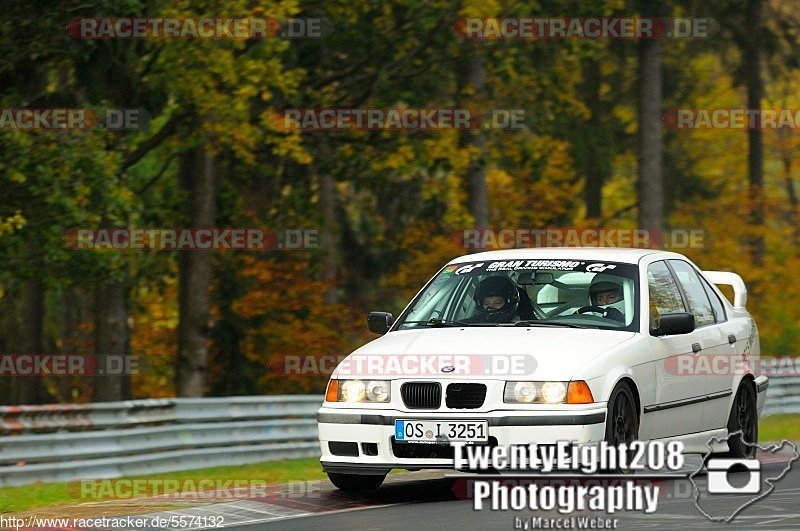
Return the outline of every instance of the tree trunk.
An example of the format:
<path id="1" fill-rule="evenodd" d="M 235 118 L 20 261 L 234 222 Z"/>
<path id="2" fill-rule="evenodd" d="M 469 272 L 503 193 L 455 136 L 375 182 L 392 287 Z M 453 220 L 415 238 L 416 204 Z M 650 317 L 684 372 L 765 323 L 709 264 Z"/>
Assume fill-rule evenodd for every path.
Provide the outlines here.
<path id="1" fill-rule="evenodd" d="M 21 354 L 21 321 L 22 307 L 21 282 L 12 280 L 3 285 L 4 293 L 0 299 L 0 354 L 7 355 Z M 4 385 L 0 385 L 0 405 L 9 405 L 18 404 L 18 390 L 21 378 L 5 378 Z"/>
<path id="2" fill-rule="evenodd" d="M 176 372 L 176 386 L 178 397 L 199 397 L 203 395 L 206 382 L 209 338 L 213 322 L 210 309 L 210 286 L 212 278 L 212 266 L 213 250 L 184 250 L 179 253 L 179 301 L 178 354 Z M 184 154 L 181 158 L 179 168 L 181 182 L 189 192 L 190 228 L 208 228 L 214 226 L 216 201 L 216 157 L 202 147 Z"/>
<path id="3" fill-rule="evenodd" d="M 315 160 L 315 166 L 317 170 L 320 198 L 320 206 L 323 222 L 323 226 L 320 236 L 320 242 L 324 253 L 323 258 L 323 279 L 331 284 L 325 294 L 325 303 L 331 305 L 336 303 L 338 299 L 338 293 L 336 283 L 338 275 L 339 261 L 339 234 L 337 228 L 339 222 L 336 215 L 337 207 L 337 197 L 336 182 L 327 164 L 329 157 L 329 147 L 325 139 L 320 139 L 317 148 L 317 156 Z"/>
<path id="4" fill-rule="evenodd" d="M 488 189 L 486 179 L 486 150 L 487 140 L 486 135 L 482 129 L 461 131 L 461 146 L 470 146 L 475 148 L 465 175 L 468 203 L 468 210 L 474 221 L 474 228 L 485 229 L 489 227 L 489 212 Z M 484 57 L 480 50 L 475 50 L 474 55 L 469 64 L 467 76 L 468 82 L 474 91 L 475 99 L 482 103 L 486 96 L 486 67 Z"/>
<path id="5" fill-rule="evenodd" d="M 753 263 L 758 266 L 763 264 L 764 252 L 764 238 L 761 232 L 764 228 L 765 214 L 763 191 L 764 182 L 763 169 L 763 133 L 760 122 L 748 129 L 748 158 L 749 202 L 751 206 L 751 221 L 754 227 L 758 232 L 751 243 L 751 255 Z M 750 29 L 745 51 L 743 55 L 747 92 L 747 107 L 752 110 L 760 109 L 764 91 L 761 73 L 761 52 L 763 31 L 762 26 L 762 0 L 747 0 L 746 15 Z"/>
<path id="6" fill-rule="evenodd" d="M 30 279 L 23 281 L 21 292 L 22 298 L 22 321 L 19 328 L 20 334 L 18 346 L 22 349 L 16 354 L 35 355 L 42 355 L 44 346 L 45 290 L 43 283 L 38 279 Z M 25 96 L 27 106 L 46 92 L 47 84 L 47 68 L 45 64 L 37 63 L 27 65 L 30 69 L 29 75 L 24 76 L 25 86 L 21 87 L 21 94 Z M 41 375 L 34 375 L 17 378 L 17 394 L 16 398 L 18 404 L 41 404 L 46 399 Z M 45 275 L 45 267 L 43 256 L 32 253 L 28 257 L 30 261 L 30 267 L 40 275 Z M 31 242 L 31 248 L 37 248 L 36 242 Z"/>
<path id="7" fill-rule="evenodd" d="M 584 196 L 586 208 L 586 217 L 590 219 L 602 219 L 602 187 L 606 177 L 604 169 L 606 165 L 601 147 L 603 135 L 602 129 L 603 125 L 601 94 L 601 75 L 599 59 L 595 58 L 588 61 L 584 68 L 584 85 L 587 105 L 591 113 L 589 124 L 589 137 L 585 139 L 584 167 L 585 183 Z"/>
<path id="8" fill-rule="evenodd" d="M 18 354 L 31 355 L 43 355 L 43 327 L 45 308 L 45 291 L 42 283 L 39 279 L 25 280 L 22 291 L 23 299 L 23 307 L 22 311 L 23 319 L 21 326 L 22 333 L 21 342 L 22 351 Z M 17 404 L 39 404 L 43 403 L 45 396 L 40 375 L 35 374 L 18 378 L 18 389 Z"/>
<path id="9" fill-rule="evenodd" d="M 661 117 L 662 80 L 661 63 L 661 42 L 657 39 L 644 39 L 639 41 L 639 94 L 638 117 L 638 173 L 639 227 L 660 234 L 664 227 L 663 153 L 663 143 Z"/>
<path id="10" fill-rule="evenodd" d="M 64 288 L 59 295 L 61 310 L 60 335 L 61 344 L 59 353 L 65 356 L 83 355 L 87 353 L 79 350 L 78 345 L 78 338 L 81 320 L 80 315 L 79 301 L 75 288 Z M 85 382 L 85 375 L 76 376 L 70 375 L 59 378 L 57 386 L 57 402 L 63 403 L 72 401 L 73 380 L 80 378 Z"/>
<path id="11" fill-rule="evenodd" d="M 800 245 L 800 218 L 798 208 L 798 199 L 794 184 L 793 176 L 792 151 L 789 147 L 790 143 L 787 138 L 783 151 L 782 158 L 785 187 L 789 202 L 789 209 L 787 221 L 793 229 L 793 235 L 795 242 L 795 246 Z"/>
<path id="12" fill-rule="evenodd" d="M 95 290 L 96 317 L 95 324 L 95 355 L 97 371 L 95 383 L 94 401 L 100 402 L 125 400 L 130 398 L 130 379 L 128 373 L 128 347 L 129 339 L 127 293 L 125 281 L 108 281 L 97 286 Z"/>

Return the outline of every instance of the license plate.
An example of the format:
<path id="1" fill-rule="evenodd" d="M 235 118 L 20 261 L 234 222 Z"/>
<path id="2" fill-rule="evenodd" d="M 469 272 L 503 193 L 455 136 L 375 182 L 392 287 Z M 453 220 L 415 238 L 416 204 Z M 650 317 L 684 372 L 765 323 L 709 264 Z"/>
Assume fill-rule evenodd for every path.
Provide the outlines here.
<path id="1" fill-rule="evenodd" d="M 488 421 L 482 421 L 407 420 L 406 420 L 395 420 L 395 439 L 399 442 L 433 443 L 460 442 L 488 442 Z"/>

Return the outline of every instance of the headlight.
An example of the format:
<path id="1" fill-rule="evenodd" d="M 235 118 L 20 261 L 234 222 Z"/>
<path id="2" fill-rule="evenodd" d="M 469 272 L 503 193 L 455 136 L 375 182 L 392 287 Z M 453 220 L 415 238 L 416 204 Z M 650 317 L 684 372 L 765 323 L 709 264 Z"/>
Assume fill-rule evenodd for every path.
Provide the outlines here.
<path id="1" fill-rule="evenodd" d="M 504 403 L 519 403 L 523 404 L 538 403 L 546 403 L 553 404 L 564 403 L 568 386 L 563 382 L 532 382 L 513 381 L 506 382 L 504 392 Z"/>
<path id="2" fill-rule="evenodd" d="M 342 382 L 340 386 L 342 400 L 346 402 L 363 402 L 366 394 L 366 388 L 363 382 L 359 380 L 347 380 Z"/>
<path id="3" fill-rule="evenodd" d="M 594 402 L 593 397 L 588 385 L 585 381 L 557 382 L 530 382 L 510 381 L 505 383 L 504 394 L 504 403 L 528 404 L 532 403 L 543 404 L 589 404 Z"/>
<path id="4" fill-rule="evenodd" d="M 516 382 L 513 388 L 513 397 L 516 402 L 525 403 L 531 403 L 537 398 L 537 389 L 534 382 Z"/>
<path id="5" fill-rule="evenodd" d="M 540 389 L 545 402 L 553 404 L 559 403 L 563 403 L 567 390 L 566 385 L 562 382 L 545 382 Z"/>
<path id="6" fill-rule="evenodd" d="M 374 380 L 367 383 L 361 380 L 331 380 L 326 397 L 326 401 L 333 402 L 333 401 L 353 403 L 382 403 L 389 402 L 390 398 L 390 381 L 378 380 Z M 336 398 L 332 399 L 335 391 Z"/>
<path id="7" fill-rule="evenodd" d="M 390 388 L 389 381 L 371 381 L 367 384 L 366 393 L 367 401 L 374 402 L 386 402 L 389 400 L 390 392 Z"/>

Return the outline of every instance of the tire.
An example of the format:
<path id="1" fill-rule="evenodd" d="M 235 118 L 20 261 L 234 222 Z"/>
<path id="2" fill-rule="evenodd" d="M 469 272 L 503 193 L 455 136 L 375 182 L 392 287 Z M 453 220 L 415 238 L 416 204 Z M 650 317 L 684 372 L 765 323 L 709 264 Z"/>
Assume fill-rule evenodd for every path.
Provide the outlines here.
<path id="1" fill-rule="evenodd" d="M 620 383 L 614 388 L 609 399 L 606 426 L 605 440 L 607 444 L 617 446 L 624 443 L 628 445 L 638 439 L 639 421 L 639 415 L 633 393 L 628 385 L 624 383 Z M 626 474 L 634 472 L 628 469 L 619 466 L 615 469 L 602 470 L 606 473 L 621 473 Z"/>
<path id="2" fill-rule="evenodd" d="M 756 398 L 753 388 L 748 382 L 744 381 L 739 385 L 729 416 L 727 426 L 729 437 L 728 441 L 729 451 L 715 456 L 742 459 L 751 459 L 755 457 L 757 448 L 744 443 L 756 444 L 758 440 L 758 418 Z M 731 436 L 729 435 L 740 431 L 743 433 Z"/>
<path id="3" fill-rule="evenodd" d="M 329 472 L 328 476 L 333 485 L 339 489 L 346 492 L 363 493 L 376 490 L 383 482 L 386 476 L 384 475 L 369 475 L 347 474 Z"/>

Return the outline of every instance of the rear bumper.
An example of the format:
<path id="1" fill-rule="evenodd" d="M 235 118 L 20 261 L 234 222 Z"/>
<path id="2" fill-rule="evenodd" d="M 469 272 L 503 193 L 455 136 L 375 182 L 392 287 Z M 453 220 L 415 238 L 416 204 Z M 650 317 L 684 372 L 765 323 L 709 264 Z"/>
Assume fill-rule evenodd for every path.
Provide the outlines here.
<path id="1" fill-rule="evenodd" d="M 453 458 L 403 457 L 396 456 L 394 447 L 405 443 L 393 443 L 395 419 L 468 420 L 488 420 L 488 434 L 491 441 L 504 446 L 537 443 L 544 444 L 568 441 L 578 444 L 592 443 L 605 439 L 606 403 L 601 403 L 590 409 L 539 411 L 534 414 L 529 411 L 506 411 L 500 410 L 478 413 L 463 413 L 441 412 L 411 413 L 393 410 L 344 410 L 323 407 L 317 414 L 321 452 L 321 463 L 325 471 L 355 474 L 384 474 L 393 469 L 405 469 L 409 470 L 453 468 Z M 358 455 L 334 455 L 329 446 L 330 442 L 357 443 Z M 369 445 L 375 455 L 368 455 L 363 445 Z"/>

